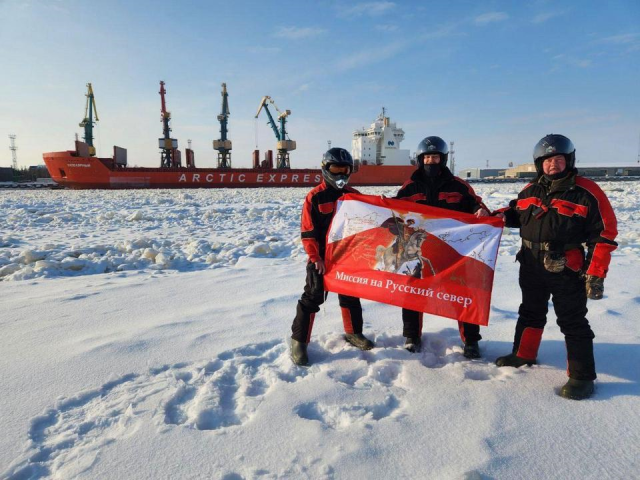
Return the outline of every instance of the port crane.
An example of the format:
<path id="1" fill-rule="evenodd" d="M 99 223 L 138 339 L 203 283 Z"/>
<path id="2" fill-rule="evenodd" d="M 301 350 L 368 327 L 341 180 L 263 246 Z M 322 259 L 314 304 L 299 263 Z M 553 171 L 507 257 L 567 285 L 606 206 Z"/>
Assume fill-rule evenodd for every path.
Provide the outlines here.
<path id="1" fill-rule="evenodd" d="M 264 96 L 261 101 L 259 108 L 255 116 L 257 119 L 263 108 L 264 108 L 269 120 L 270 125 L 275 134 L 277 141 L 277 151 L 278 151 L 276 163 L 278 169 L 290 169 L 289 152 L 296 149 L 296 142 L 289 139 L 286 130 L 287 117 L 291 114 L 291 110 L 285 110 L 285 112 L 281 112 L 277 107 L 274 101 L 268 96 Z M 278 113 L 279 128 L 278 127 L 268 107 L 268 103 L 271 103 Z"/>
<path id="2" fill-rule="evenodd" d="M 227 127 L 229 114 L 228 97 L 226 87 L 226 83 L 222 83 L 222 100 L 221 113 L 216 117 L 220 123 L 220 139 L 213 141 L 213 149 L 218 151 L 218 160 L 217 164 L 218 168 L 223 169 L 231 168 L 231 156 L 232 142 L 227 137 L 228 130 Z"/>
<path id="3" fill-rule="evenodd" d="M 93 144 L 93 127 L 96 121 L 99 121 L 97 109 L 91 83 L 87 83 L 87 89 L 85 111 L 84 119 L 80 122 L 79 126 L 84 128 L 84 141 L 89 147 L 89 152 L 90 156 L 96 156 L 96 150 Z M 95 121 L 93 119 L 93 114 L 95 111 Z"/>
<path id="4" fill-rule="evenodd" d="M 178 147 L 178 140 L 170 137 L 171 129 L 169 125 L 171 118 L 170 112 L 166 110 L 165 93 L 166 95 L 165 82 L 160 80 L 160 89 L 159 93 L 161 97 L 161 121 L 163 124 L 163 137 L 159 139 L 159 147 L 161 151 L 161 168 L 179 167 L 181 163 L 180 154 Z"/>

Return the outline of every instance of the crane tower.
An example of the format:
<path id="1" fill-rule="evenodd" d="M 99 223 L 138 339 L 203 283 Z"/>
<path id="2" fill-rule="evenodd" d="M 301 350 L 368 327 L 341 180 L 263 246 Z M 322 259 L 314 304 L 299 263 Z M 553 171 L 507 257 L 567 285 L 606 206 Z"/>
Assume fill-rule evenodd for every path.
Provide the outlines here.
<path id="1" fill-rule="evenodd" d="M 161 150 L 161 168 L 168 168 L 180 166 L 180 154 L 178 150 L 178 140 L 170 137 L 171 128 L 170 128 L 169 123 L 171 119 L 171 114 L 166 108 L 165 96 L 166 92 L 164 87 L 165 83 L 164 81 L 160 81 L 160 89 L 159 93 L 161 97 L 161 121 L 163 124 L 163 137 L 159 139 L 159 147 Z"/>
<path id="2" fill-rule="evenodd" d="M 87 83 L 87 89 L 85 111 L 85 116 L 79 126 L 84 128 L 84 138 L 85 142 L 89 147 L 89 156 L 96 156 L 96 150 L 93 144 L 93 128 L 95 123 L 99 121 L 97 109 L 91 83 Z M 93 115 L 95 111 L 95 120 L 94 122 Z"/>
<path id="3" fill-rule="evenodd" d="M 216 117 L 220 123 L 220 139 L 213 141 L 213 149 L 218 151 L 218 160 L 217 164 L 218 168 L 223 169 L 231 168 L 231 156 L 232 142 L 227 137 L 228 131 L 227 127 L 229 114 L 230 115 L 228 103 L 228 94 L 226 88 L 226 83 L 222 83 L 222 100 L 221 113 Z"/>

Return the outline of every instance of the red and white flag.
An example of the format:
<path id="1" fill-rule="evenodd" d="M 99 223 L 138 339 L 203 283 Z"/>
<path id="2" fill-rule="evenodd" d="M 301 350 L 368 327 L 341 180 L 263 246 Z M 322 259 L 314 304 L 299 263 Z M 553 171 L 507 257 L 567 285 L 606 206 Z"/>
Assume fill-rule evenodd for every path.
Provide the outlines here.
<path id="1" fill-rule="evenodd" d="M 473 215 L 423 205 L 408 201 L 356 194 L 347 194 L 340 199 L 328 233 L 325 261 L 327 268 L 324 278 L 325 289 L 338 293 L 376 301 L 479 325 L 488 325 L 494 271 L 504 222 L 495 216 L 478 218 Z"/>

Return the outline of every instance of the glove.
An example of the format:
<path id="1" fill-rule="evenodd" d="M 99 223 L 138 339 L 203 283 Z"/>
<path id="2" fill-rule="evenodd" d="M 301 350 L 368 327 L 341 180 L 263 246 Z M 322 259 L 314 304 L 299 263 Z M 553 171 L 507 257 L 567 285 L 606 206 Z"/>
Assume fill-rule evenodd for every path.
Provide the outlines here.
<path id="1" fill-rule="evenodd" d="M 563 271 L 565 267 L 567 259 L 564 253 L 560 252 L 549 251 L 545 253 L 543 262 L 546 270 L 552 273 L 559 273 Z"/>
<path id="2" fill-rule="evenodd" d="M 603 298 L 604 286 L 604 278 L 591 275 L 585 275 L 585 284 L 587 296 L 590 299 L 594 300 L 598 300 Z"/>

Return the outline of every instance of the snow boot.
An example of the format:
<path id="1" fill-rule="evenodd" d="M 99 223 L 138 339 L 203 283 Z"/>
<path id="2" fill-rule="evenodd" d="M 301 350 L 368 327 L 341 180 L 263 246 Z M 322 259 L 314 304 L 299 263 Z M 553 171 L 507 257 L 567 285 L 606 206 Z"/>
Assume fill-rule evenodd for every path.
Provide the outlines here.
<path id="1" fill-rule="evenodd" d="M 495 364 L 499 367 L 513 367 L 518 368 L 525 365 L 530 366 L 536 363 L 536 359 L 528 360 L 518 356 L 513 353 L 508 355 L 496 358 Z"/>
<path id="2" fill-rule="evenodd" d="M 466 342 L 464 346 L 463 355 L 466 359 L 477 359 L 481 358 L 478 342 Z"/>
<path id="3" fill-rule="evenodd" d="M 307 353 L 307 344 L 296 340 L 292 338 L 291 341 L 290 353 L 291 359 L 293 363 L 299 366 L 305 366 L 309 365 L 309 361 Z"/>
<path id="4" fill-rule="evenodd" d="M 564 398 L 576 400 L 582 400 L 591 397 L 595 390 L 594 382 L 591 380 L 584 380 L 572 379 L 570 378 L 567 383 L 563 386 L 559 392 L 559 395 Z"/>
<path id="5" fill-rule="evenodd" d="M 421 337 L 407 337 L 405 341 L 404 348 L 408 351 L 412 353 L 419 353 L 421 350 L 422 344 Z"/>
<path id="6" fill-rule="evenodd" d="M 345 334 L 345 340 L 350 344 L 361 350 L 370 350 L 374 347 L 374 343 L 365 337 L 361 332 L 357 334 Z"/>

